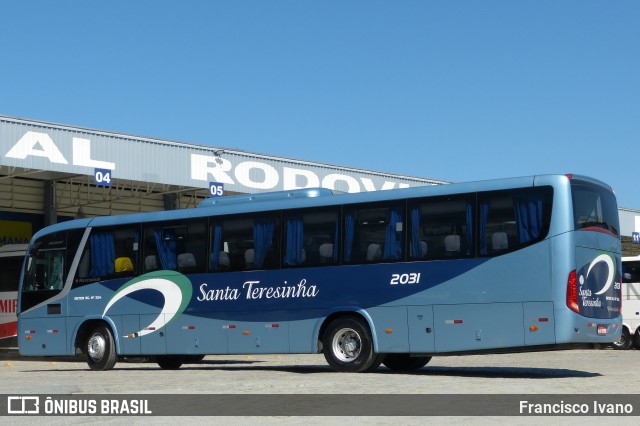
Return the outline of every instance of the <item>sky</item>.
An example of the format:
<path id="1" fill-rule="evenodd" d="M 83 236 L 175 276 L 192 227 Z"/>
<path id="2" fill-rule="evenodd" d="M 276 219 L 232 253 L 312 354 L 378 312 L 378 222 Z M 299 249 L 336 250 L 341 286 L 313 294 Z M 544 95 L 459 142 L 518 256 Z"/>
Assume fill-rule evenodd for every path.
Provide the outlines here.
<path id="1" fill-rule="evenodd" d="M 10 116 L 338 165 L 455 182 L 550 173 L 584 174 L 603 180 L 614 188 L 621 207 L 640 208 L 640 0 L 565 0 L 473 0 L 428 1 L 297 0 L 67 1 L 0 1 L 0 114 Z"/>

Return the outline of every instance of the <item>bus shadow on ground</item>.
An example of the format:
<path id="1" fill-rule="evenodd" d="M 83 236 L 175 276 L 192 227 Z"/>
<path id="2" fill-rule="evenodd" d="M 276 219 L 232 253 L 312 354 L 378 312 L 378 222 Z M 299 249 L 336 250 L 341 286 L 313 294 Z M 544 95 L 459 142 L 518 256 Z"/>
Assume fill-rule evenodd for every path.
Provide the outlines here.
<path id="1" fill-rule="evenodd" d="M 370 373 L 396 375 L 401 374 L 418 376 L 422 375 L 427 376 L 467 377 L 486 378 L 521 378 L 538 379 L 561 378 L 589 378 L 602 376 L 603 374 L 577 370 L 529 367 L 516 368 L 510 367 L 426 367 L 415 371 L 407 372 L 392 371 L 383 366 Z M 228 363 L 221 361 L 203 361 L 197 364 L 185 364 L 180 369 L 199 370 L 244 370 L 275 371 L 299 374 L 337 373 L 331 367 L 318 365 L 284 366 L 256 365 L 264 361 L 236 361 Z M 224 365 L 233 363 L 237 365 Z"/>
<path id="2" fill-rule="evenodd" d="M 382 366 L 373 372 L 373 374 L 427 376 L 434 376 L 484 378 L 517 378 L 540 379 L 563 378 L 589 378 L 602 376 L 602 374 L 585 371 L 568 369 L 528 367 L 466 367 L 428 366 L 415 371 L 405 372 L 394 371 Z M 206 359 L 197 363 L 191 364 L 183 364 L 179 370 L 224 371 L 265 371 L 284 372 L 296 374 L 312 374 L 329 373 L 344 374 L 336 372 L 328 365 L 307 365 L 285 366 L 261 365 L 267 362 L 262 360 L 210 360 Z M 25 361 L 59 363 L 61 367 L 68 363 L 84 363 L 85 359 L 81 357 L 23 357 L 14 353 L 0 358 L 3 361 Z M 114 370 L 149 370 L 160 369 L 150 357 L 146 362 L 140 363 L 123 360 L 117 363 Z M 33 372 L 51 371 L 51 369 L 31 370 Z"/>
<path id="3" fill-rule="evenodd" d="M 508 367 L 426 367 L 415 371 L 407 372 L 393 371 L 381 366 L 376 370 L 365 374 L 404 375 L 434 377 L 502 378 L 525 379 L 589 378 L 601 377 L 602 374 L 579 370 L 527 367 L 518 368 Z M 214 361 L 203 361 L 197 364 L 186 364 L 176 371 L 224 371 L 228 372 L 239 371 L 255 371 L 282 372 L 296 374 L 347 374 L 337 372 L 327 365 L 274 366 L 262 365 L 266 361 L 254 360 L 218 360 Z M 147 363 L 129 364 L 124 362 L 117 364 L 114 370 L 145 371 L 162 370 L 151 362 Z M 76 368 L 66 370 L 64 361 L 56 371 L 77 371 Z M 29 373 L 50 372 L 55 370 L 47 369 L 30 370 Z"/>

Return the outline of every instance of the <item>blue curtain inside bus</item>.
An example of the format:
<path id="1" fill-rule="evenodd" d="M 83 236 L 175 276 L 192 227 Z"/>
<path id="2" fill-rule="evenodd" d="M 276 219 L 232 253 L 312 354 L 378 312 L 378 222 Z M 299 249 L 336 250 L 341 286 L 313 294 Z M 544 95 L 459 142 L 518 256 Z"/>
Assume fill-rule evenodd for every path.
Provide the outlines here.
<path id="1" fill-rule="evenodd" d="M 174 229 L 165 229 L 164 236 L 161 229 L 156 229 L 154 233 L 158 255 L 161 265 L 163 269 L 175 270 L 177 266 L 177 259 L 175 235 Z"/>
<path id="2" fill-rule="evenodd" d="M 286 225 L 286 241 L 285 260 L 285 264 L 289 266 L 294 266 L 302 264 L 303 240 L 303 222 L 302 218 L 298 216 L 299 217 L 293 217 L 288 219 Z"/>
<path id="3" fill-rule="evenodd" d="M 271 219 L 265 219 L 263 220 L 256 220 L 254 223 L 254 230 L 253 234 L 254 238 L 254 243 L 255 255 L 254 264 L 256 268 L 263 268 L 267 254 L 272 245 L 273 237 L 275 229 L 275 220 Z"/>
<path id="4" fill-rule="evenodd" d="M 526 243 L 537 239 L 541 235 L 542 221 L 543 199 L 543 194 L 531 193 L 533 194 L 521 195 L 514 197 L 514 205 L 516 220 L 518 227 L 520 243 Z"/>
<path id="5" fill-rule="evenodd" d="M 486 227 L 488 219 L 489 211 L 489 205 L 487 201 L 482 201 L 479 206 L 480 224 L 479 234 L 480 242 L 480 255 L 484 255 L 488 254 Z"/>
<path id="6" fill-rule="evenodd" d="M 344 262 L 349 263 L 351 262 L 352 251 L 355 234 L 355 211 L 349 211 L 345 213 L 345 230 L 344 253 Z"/>
<path id="7" fill-rule="evenodd" d="M 388 260 L 397 260 L 403 258 L 402 246 L 403 236 L 403 232 L 398 230 L 402 223 L 403 212 L 400 207 L 395 207 L 389 210 L 389 217 L 386 229 L 385 241 L 383 255 L 383 259 Z"/>
<path id="8" fill-rule="evenodd" d="M 466 252 L 467 256 L 472 255 L 473 243 L 473 209 L 474 207 L 473 203 L 468 202 L 466 206 L 466 234 L 467 250 Z"/>
<path id="9" fill-rule="evenodd" d="M 91 235 L 90 243 L 91 245 L 91 262 L 90 277 L 98 277 L 112 275 L 115 270 L 115 247 L 113 235 L 110 233 L 97 233 Z"/>
<path id="10" fill-rule="evenodd" d="M 211 271 L 217 271 L 219 265 L 221 248 L 222 240 L 222 227 L 219 223 L 213 226 L 212 254 L 210 261 L 210 267 Z"/>
<path id="11" fill-rule="evenodd" d="M 419 207 L 413 207 L 410 212 L 411 228 L 411 256 L 414 258 L 419 258 L 423 257 L 426 253 L 422 253 L 422 248 L 420 242 L 419 232 L 420 224 L 420 211 Z"/>
<path id="12" fill-rule="evenodd" d="M 335 228 L 334 240 L 333 249 L 333 254 L 332 258 L 334 264 L 338 262 L 338 258 L 339 230 L 339 223 L 340 222 L 336 221 Z"/>

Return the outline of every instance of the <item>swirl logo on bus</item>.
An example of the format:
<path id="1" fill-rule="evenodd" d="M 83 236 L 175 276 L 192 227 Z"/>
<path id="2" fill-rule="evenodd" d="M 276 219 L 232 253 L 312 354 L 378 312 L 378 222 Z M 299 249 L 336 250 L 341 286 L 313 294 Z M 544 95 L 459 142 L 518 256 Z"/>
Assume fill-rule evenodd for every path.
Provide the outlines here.
<path id="1" fill-rule="evenodd" d="M 126 283 L 116 291 L 108 303 L 102 315 L 103 318 L 114 304 L 123 298 L 133 293 L 144 290 L 152 290 L 160 292 L 164 298 L 164 305 L 156 318 L 148 325 L 144 327 L 135 334 L 141 336 L 152 333 L 163 327 L 184 311 L 190 300 L 192 295 L 192 287 L 191 283 L 187 277 L 175 271 L 154 271 L 134 279 Z"/>
<path id="2" fill-rule="evenodd" d="M 604 264 L 607 269 L 607 275 L 602 288 L 593 294 L 597 295 L 601 295 L 607 292 L 613 284 L 614 280 L 615 267 L 613 259 L 608 254 L 601 254 L 594 259 L 587 268 L 586 274 L 580 273 L 579 282 L 582 287 L 588 279 L 593 269 L 598 265 L 600 270 L 602 267 L 598 264 Z M 596 284 L 601 282 L 602 274 L 599 272 L 595 278 Z"/>

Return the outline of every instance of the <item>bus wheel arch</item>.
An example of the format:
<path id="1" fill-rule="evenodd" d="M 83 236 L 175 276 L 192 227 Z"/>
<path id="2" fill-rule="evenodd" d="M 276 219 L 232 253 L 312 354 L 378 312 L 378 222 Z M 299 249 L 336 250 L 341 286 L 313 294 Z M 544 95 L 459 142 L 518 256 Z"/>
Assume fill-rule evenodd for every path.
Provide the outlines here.
<path id="1" fill-rule="evenodd" d="M 375 370 L 381 363 L 384 356 L 375 352 L 374 347 L 373 334 L 369 325 L 364 316 L 354 313 L 334 314 L 327 318 L 320 331 L 319 337 L 323 354 L 329 365 L 339 372 L 365 372 Z"/>
<path id="2" fill-rule="evenodd" d="M 76 335 L 75 344 L 76 352 L 83 353 L 86 357 L 87 363 L 91 370 L 100 371 L 104 371 L 112 369 L 115 365 L 117 361 L 116 343 L 113 332 L 109 324 L 101 320 L 91 320 L 86 322 L 81 326 Z"/>

